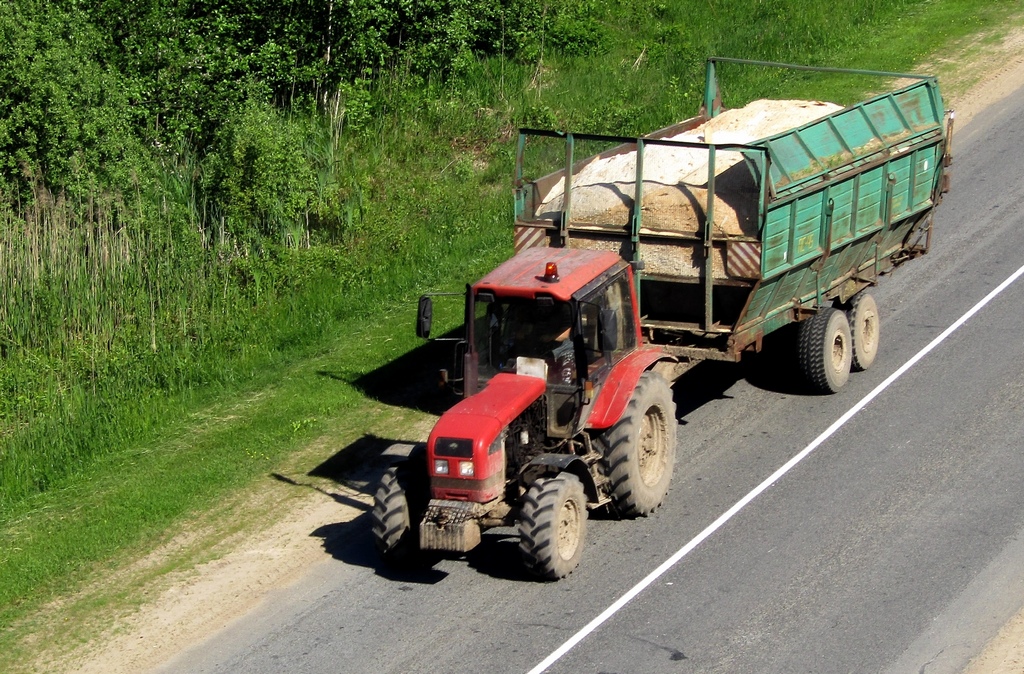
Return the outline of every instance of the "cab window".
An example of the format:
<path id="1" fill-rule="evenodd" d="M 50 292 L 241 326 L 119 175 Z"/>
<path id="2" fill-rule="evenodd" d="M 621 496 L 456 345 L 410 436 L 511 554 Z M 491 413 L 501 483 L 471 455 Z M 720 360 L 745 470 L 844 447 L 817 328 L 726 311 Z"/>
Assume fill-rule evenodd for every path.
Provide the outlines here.
<path id="1" fill-rule="evenodd" d="M 603 363 L 612 364 L 636 348 L 637 342 L 633 322 L 633 302 L 627 275 L 624 272 L 581 298 L 581 317 L 582 335 L 589 366 L 597 366 Z M 609 323 L 604 331 L 614 337 L 614 349 L 610 348 L 612 344 L 604 344 L 602 338 L 602 327 L 605 322 Z"/>

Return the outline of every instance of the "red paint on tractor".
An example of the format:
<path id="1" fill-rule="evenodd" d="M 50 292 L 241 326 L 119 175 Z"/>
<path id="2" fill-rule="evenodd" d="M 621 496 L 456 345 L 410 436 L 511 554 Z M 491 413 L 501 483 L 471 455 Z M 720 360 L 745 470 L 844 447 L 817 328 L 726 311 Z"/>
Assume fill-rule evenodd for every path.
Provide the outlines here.
<path id="1" fill-rule="evenodd" d="M 489 273 L 473 287 L 477 290 L 490 290 L 506 297 L 534 298 L 539 294 L 547 294 L 560 301 L 569 301 L 572 295 L 620 261 L 621 257 L 614 252 L 563 248 L 532 248 L 519 253 Z M 558 281 L 547 282 L 544 276 L 547 263 L 555 263 L 558 268 Z"/>
<path id="2" fill-rule="evenodd" d="M 587 428 L 606 429 L 620 419 L 632 396 L 641 375 L 652 365 L 658 361 L 666 359 L 666 353 L 659 347 L 646 346 L 628 355 L 615 365 L 603 385 L 597 398 L 594 402 L 593 409 L 587 420 Z"/>
<path id="3" fill-rule="evenodd" d="M 539 378 L 508 373 L 499 373 L 477 394 L 461 401 L 445 413 L 436 424 L 428 440 L 428 456 L 431 478 L 432 498 L 480 502 L 487 502 L 501 495 L 505 481 L 504 472 L 506 461 L 503 445 L 493 446 L 506 426 L 545 393 L 545 381 Z M 456 457 L 437 455 L 438 439 L 471 440 L 471 457 Z M 459 461 L 468 461 L 473 463 L 473 477 L 460 476 Z M 448 464 L 448 473 L 438 473 L 435 466 L 439 460 Z"/>

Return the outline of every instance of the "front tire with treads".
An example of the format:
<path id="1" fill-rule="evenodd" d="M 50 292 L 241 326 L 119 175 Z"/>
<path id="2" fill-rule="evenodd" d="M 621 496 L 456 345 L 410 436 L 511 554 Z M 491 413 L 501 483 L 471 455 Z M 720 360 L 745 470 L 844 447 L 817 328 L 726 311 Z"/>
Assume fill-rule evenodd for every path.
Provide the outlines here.
<path id="1" fill-rule="evenodd" d="M 409 566 L 421 558 L 419 546 L 419 524 L 425 512 L 429 497 L 425 473 L 417 476 L 416 472 L 422 461 L 407 461 L 390 467 L 383 475 L 374 496 L 374 505 L 372 511 L 372 531 L 376 548 L 386 563 L 393 566 Z"/>
<path id="2" fill-rule="evenodd" d="M 520 550 L 524 564 L 532 573 L 546 580 L 557 580 L 570 574 L 580 563 L 586 531 L 587 516 L 586 499 L 581 482 L 576 476 L 568 473 L 562 473 L 554 477 L 540 477 L 532 484 L 524 498 L 519 517 Z"/>

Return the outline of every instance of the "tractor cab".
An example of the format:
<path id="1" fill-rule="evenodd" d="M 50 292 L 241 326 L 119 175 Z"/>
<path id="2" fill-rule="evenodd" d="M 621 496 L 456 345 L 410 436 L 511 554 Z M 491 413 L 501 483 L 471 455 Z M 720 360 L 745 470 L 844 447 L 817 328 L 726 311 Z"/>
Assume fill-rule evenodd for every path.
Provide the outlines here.
<path id="1" fill-rule="evenodd" d="M 472 317 L 467 337 L 470 345 L 466 357 L 466 395 L 482 389 L 500 372 L 541 378 L 545 383 L 546 435 L 552 438 L 570 438 L 583 428 L 591 402 L 612 364 L 637 347 L 639 338 L 629 267 L 616 254 L 564 249 L 533 249 L 514 257 L 469 289 L 467 315 Z"/>
<path id="2" fill-rule="evenodd" d="M 505 490 L 528 487 L 530 465 L 543 455 L 575 455 L 584 450 L 572 443 L 578 440 L 613 365 L 635 350 L 640 342 L 631 268 L 612 252 L 540 248 L 520 253 L 468 288 L 466 298 L 466 325 L 461 382 L 465 398 L 439 418 L 427 443 L 432 498 L 485 503 L 503 496 Z"/>

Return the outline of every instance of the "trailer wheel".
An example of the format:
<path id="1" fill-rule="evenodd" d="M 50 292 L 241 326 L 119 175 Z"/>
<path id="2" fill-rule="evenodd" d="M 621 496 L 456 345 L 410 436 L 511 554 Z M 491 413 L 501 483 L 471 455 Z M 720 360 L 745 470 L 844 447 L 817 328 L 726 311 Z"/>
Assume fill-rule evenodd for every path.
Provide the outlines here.
<path id="1" fill-rule="evenodd" d="M 799 361 L 801 369 L 809 383 L 817 390 L 823 393 L 833 393 L 839 390 L 848 380 L 851 368 L 853 351 L 850 325 L 845 313 L 833 308 L 823 308 L 815 315 L 801 324 L 799 336 Z"/>
<path id="2" fill-rule="evenodd" d="M 372 529 L 375 545 L 385 562 L 394 566 L 408 566 L 419 560 L 419 524 L 425 512 L 429 497 L 425 468 L 417 475 L 417 469 L 422 461 L 406 461 L 390 467 L 383 475 L 375 493 L 372 514 Z"/>
<path id="3" fill-rule="evenodd" d="M 578 565 L 582 554 L 587 518 L 586 499 L 581 482 L 575 475 L 564 472 L 554 477 L 539 478 L 531 486 L 524 498 L 519 517 L 520 550 L 524 564 L 532 573 L 546 580 L 557 580 L 570 574 Z"/>
<path id="4" fill-rule="evenodd" d="M 663 377 L 653 372 L 645 372 L 640 378 L 622 418 L 597 438 L 603 446 L 613 504 L 617 512 L 624 517 L 646 516 L 660 506 L 668 491 L 674 467 L 677 423 L 671 389 Z"/>
<path id="5" fill-rule="evenodd" d="M 872 295 L 866 292 L 860 292 L 851 299 L 847 314 L 851 329 L 852 341 L 852 371 L 862 371 L 868 369 L 872 364 L 877 356 L 879 345 L 880 323 L 877 305 Z"/>

